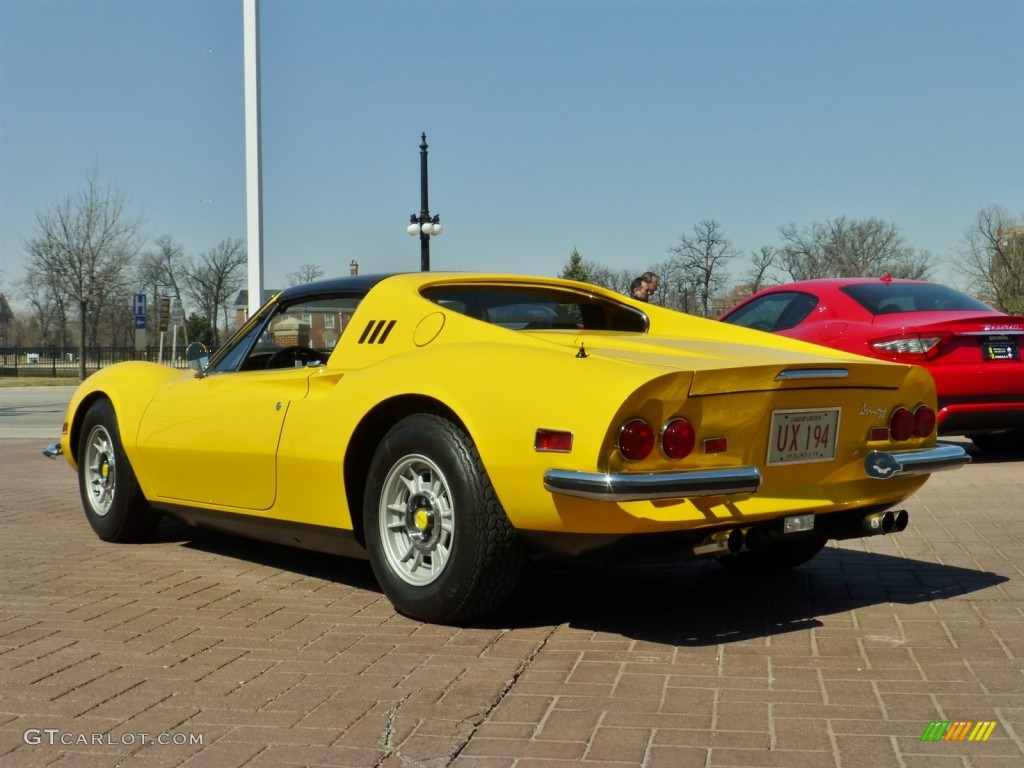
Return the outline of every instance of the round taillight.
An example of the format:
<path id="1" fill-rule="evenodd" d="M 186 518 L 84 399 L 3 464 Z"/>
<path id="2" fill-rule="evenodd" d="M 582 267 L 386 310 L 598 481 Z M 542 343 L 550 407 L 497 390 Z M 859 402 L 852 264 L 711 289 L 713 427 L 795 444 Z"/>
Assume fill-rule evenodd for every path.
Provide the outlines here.
<path id="1" fill-rule="evenodd" d="M 921 404 L 914 411 L 915 426 L 914 433 L 915 436 L 921 438 L 929 436 L 935 428 L 936 424 L 936 414 L 928 405 Z"/>
<path id="2" fill-rule="evenodd" d="M 631 461 L 641 460 L 649 456 L 654 447 L 655 439 L 654 430 L 648 423 L 641 419 L 633 419 L 623 425 L 620 431 L 618 443 L 619 450 L 624 458 Z"/>
<path id="3" fill-rule="evenodd" d="M 663 426 L 661 434 L 661 443 L 663 452 L 668 458 L 677 459 L 686 458 L 692 451 L 695 444 L 695 431 L 689 422 L 681 418 L 677 418 L 669 421 Z"/>
<path id="4" fill-rule="evenodd" d="M 916 426 L 916 420 L 913 413 L 904 407 L 899 407 L 893 413 L 890 419 L 890 435 L 893 440 L 898 441 L 904 441 L 910 439 L 914 434 Z"/>

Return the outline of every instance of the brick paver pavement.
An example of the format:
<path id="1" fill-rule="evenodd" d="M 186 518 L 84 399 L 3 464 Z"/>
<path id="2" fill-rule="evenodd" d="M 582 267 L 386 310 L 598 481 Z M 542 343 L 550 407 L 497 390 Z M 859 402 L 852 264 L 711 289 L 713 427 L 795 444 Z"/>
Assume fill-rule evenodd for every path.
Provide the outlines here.
<path id="1" fill-rule="evenodd" d="M 93 768 L 347 766 L 496 768 L 583 765 L 687 768 L 691 766 L 1007 768 L 1024 765 L 1024 537 L 1021 462 L 979 461 L 959 471 L 937 474 L 907 506 L 911 526 L 902 534 L 832 545 L 810 564 L 788 575 L 748 583 L 709 562 L 614 569 L 595 574 L 530 573 L 509 609 L 496 622 L 463 628 L 427 625 L 398 616 L 376 588 L 366 563 L 292 551 L 163 525 L 157 542 L 135 546 L 104 544 L 92 534 L 81 511 L 75 477 L 63 463 L 50 463 L 39 454 L 40 441 L 13 439 L 0 445 L 0 765 Z M 987 742 L 921 741 L 930 721 L 997 721 Z"/>

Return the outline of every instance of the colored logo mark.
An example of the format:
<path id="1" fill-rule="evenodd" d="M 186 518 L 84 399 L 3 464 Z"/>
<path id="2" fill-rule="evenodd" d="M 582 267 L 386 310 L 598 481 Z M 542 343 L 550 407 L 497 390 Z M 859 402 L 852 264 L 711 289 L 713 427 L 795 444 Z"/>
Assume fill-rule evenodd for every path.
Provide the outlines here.
<path id="1" fill-rule="evenodd" d="M 924 741 L 987 741 L 998 723 L 994 721 L 930 721 L 919 740 Z"/>

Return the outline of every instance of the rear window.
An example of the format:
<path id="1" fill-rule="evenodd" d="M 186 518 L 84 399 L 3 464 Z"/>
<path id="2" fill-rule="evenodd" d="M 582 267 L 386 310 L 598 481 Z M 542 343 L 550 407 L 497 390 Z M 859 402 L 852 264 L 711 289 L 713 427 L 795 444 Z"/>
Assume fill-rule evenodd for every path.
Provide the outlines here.
<path id="1" fill-rule="evenodd" d="M 636 309 L 605 298 L 545 287 L 459 285 L 427 288 L 423 292 L 424 297 L 447 309 L 496 325 L 513 330 L 594 330 L 645 333 L 649 327 L 647 317 Z"/>
<path id="2" fill-rule="evenodd" d="M 896 314 L 910 312 L 935 311 L 977 311 L 992 312 L 993 308 L 967 295 L 942 285 L 926 283 L 889 283 L 879 282 L 844 286 L 841 290 L 874 315 Z"/>

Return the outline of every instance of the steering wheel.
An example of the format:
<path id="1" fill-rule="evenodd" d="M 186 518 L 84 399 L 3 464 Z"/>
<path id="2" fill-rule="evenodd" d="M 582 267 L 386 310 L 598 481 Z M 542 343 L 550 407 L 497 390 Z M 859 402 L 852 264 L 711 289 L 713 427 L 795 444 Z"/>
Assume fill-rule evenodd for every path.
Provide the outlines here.
<path id="1" fill-rule="evenodd" d="M 284 347 L 275 351 L 267 360 L 265 368 L 268 369 L 289 367 L 283 364 L 286 358 L 290 356 L 292 360 L 292 364 L 297 361 L 302 361 L 304 366 L 312 361 L 322 365 L 326 360 L 322 353 L 314 349 L 295 345 Z"/>

